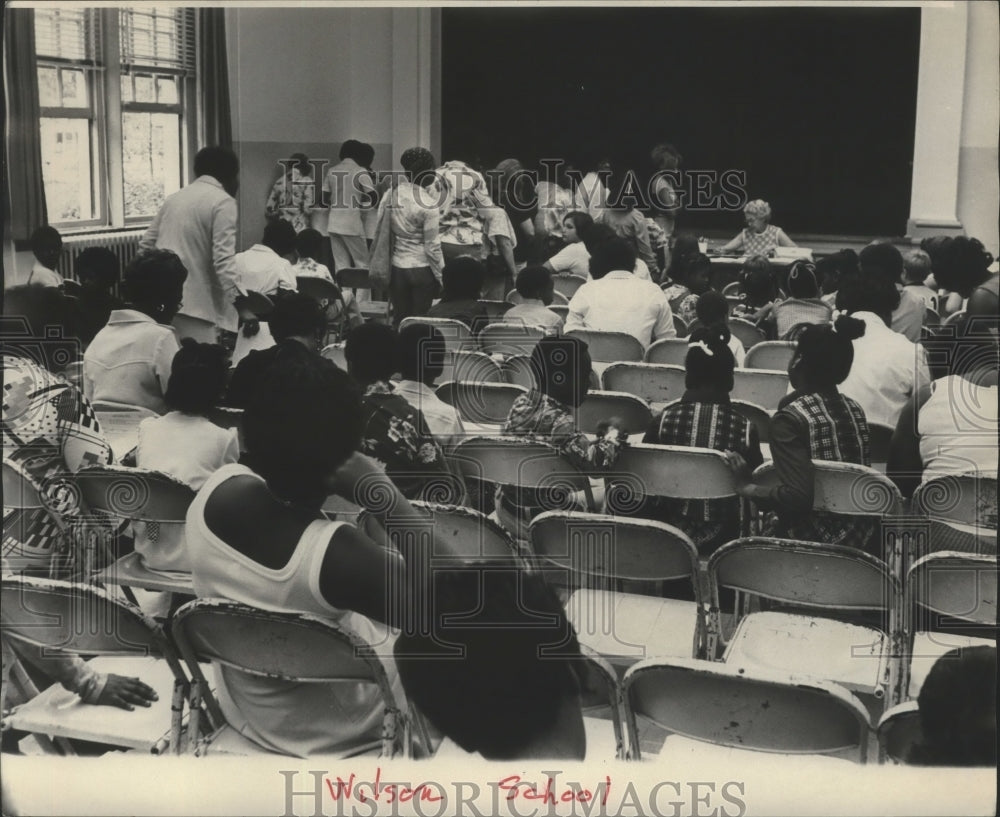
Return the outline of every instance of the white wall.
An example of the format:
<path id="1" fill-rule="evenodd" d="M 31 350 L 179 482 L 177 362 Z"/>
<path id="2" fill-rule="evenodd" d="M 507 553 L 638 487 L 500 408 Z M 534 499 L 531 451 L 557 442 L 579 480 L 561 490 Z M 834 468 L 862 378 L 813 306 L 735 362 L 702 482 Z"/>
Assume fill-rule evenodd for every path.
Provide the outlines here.
<path id="1" fill-rule="evenodd" d="M 995 257 L 1000 257 L 1000 231 L 998 227 L 998 211 L 1000 207 L 1000 180 L 998 176 L 998 134 L 1000 127 L 1000 22 L 998 4 L 994 2 L 969 3 L 965 80 L 960 145 L 957 214 L 967 234 L 979 238 Z"/>

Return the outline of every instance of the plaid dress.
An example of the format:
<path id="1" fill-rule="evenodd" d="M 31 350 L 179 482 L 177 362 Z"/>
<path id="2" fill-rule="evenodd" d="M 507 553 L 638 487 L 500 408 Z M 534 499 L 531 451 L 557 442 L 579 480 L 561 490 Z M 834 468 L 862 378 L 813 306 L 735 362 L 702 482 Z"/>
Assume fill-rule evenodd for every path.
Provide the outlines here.
<path id="1" fill-rule="evenodd" d="M 778 414 L 784 414 L 793 420 L 808 444 L 811 460 L 843 462 L 870 466 L 869 430 L 864 412 L 857 402 L 834 390 L 830 392 L 796 395 L 779 409 Z M 817 542 L 847 545 L 871 551 L 879 522 L 878 518 L 846 516 L 817 511 L 791 518 L 778 511 L 778 519 L 771 519 L 765 526 L 764 534 Z M 772 440 L 772 452 L 776 443 Z"/>
<path id="2" fill-rule="evenodd" d="M 778 246 L 778 227 L 768 224 L 762 232 L 756 233 L 747 228 L 742 231 L 743 239 L 743 252 L 745 256 L 760 255 L 767 255 Z"/>
<path id="3" fill-rule="evenodd" d="M 762 457 L 756 432 L 752 424 L 727 402 L 710 402 L 694 400 L 687 396 L 665 409 L 660 418 L 655 439 L 646 438 L 648 442 L 669 445 L 708 448 L 720 451 L 733 451 L 741 454 L 752 469 L 762 463 Z M 709 551 L 740 534 L 740 499 L 704 500 L 676 500 L 660 498 L 650 503 L 645 513 L 681 529 L 692 539 L 702 552 Z"/>

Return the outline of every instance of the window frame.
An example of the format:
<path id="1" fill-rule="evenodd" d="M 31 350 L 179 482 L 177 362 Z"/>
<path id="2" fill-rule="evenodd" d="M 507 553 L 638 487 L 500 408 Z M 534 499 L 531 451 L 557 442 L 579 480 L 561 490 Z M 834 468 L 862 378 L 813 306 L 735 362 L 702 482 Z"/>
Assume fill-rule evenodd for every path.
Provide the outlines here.
<path id="1" fill-rule="evenodd" d="M 190 165 L 197 148 L 201 116 L 196 70 L 140 64 L 125 65 L 120 40 L 120 7 L 97 7 L 86 11 L 95 16 L 100 32 L 98 50 L 93 59 L 79 60 L 36 55 L 36 82 L 39 69 L 47 67 L 82 69 L 86 77 L 89 106 L 81 108 L 40 106 L 40 118 L 87 118 L 90 122 L 91 144 L 91 190 L 96 218 L 67 221 L 51 221 L 64 235 L 142 227 L 149 225 L 156 214 L 125 216 L 123 117 L 125 113 L 167 113 L 178 115 L 179 186 L 183 187 L 192 180 Z M 156 76 L 172 76 L 177 82 L 178 103 L 125 102 L 121 87 L 122 76 L 151 75 L 155 86 Z M 189 47 L 197 53 L 199 34 L 197 16 L 192 8 L 176 8 L 182 13 L 195 15 L 189 30 L 193 40 Z M 146 9 L 136 3 L 132 7 L 142 12 Z"/>

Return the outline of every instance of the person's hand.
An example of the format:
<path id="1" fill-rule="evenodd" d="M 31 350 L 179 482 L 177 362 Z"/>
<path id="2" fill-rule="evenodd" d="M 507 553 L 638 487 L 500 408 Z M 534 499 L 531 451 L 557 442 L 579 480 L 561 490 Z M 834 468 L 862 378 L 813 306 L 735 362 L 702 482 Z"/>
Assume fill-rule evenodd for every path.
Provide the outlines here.
<path id="1" fill-rule="evenodd" d="M 245 320 L 243 324 L 242 331 L 244 337 L 251 338 L 257 335 L 260 330 L 260 321 L 255 317 Z"/>
<path id="2" fill-rule="evenodd" d="M 751 469 L 742 455 L 733 451 L 725 451 L 724 453 L 728 465 L 733 472 L 735 478 L 736 492 L 742 495 L 743 492 L 751 482 Z"/>
<path id="3" fill-rule="evenodd" d="M 154 702 L 158 700 L 158 695 L 152 688 L 137 678 L 110 674 L 107 678 L 105 685 L 95 704 L 100 705 L 113 706 L 131 711 L 135 709 L 135 704 L 147 708 Z"/>
<path id="4" fill-rule="evenodd" d="M 355 498 L 359 496 L 359 488 L 363 482 L 378 479 L 389 481 L 384 471 L 375 460 L 359 452 L 355 452 L 333 472 L 326 477 L 325 486 L 329 493 L 339 495 L 357 504 L 362 504 Z"/>

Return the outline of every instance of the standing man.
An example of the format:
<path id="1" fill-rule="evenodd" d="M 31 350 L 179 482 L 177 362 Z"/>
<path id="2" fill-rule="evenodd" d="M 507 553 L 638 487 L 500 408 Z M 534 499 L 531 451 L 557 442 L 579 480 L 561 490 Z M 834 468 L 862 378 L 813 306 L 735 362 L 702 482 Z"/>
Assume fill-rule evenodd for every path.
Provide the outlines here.
<path id="1" fill-rule="evenodd" d="M 351 139 L 344 142 L 339 151 L 340 162 L 332 167 L 327 173 L 322 186 L 323 203 L 329 207 L 328 232 L 335 267 L 338 271 L 346 267 L 369 268 L 369 252 L 363 216 L 364 210 L 370 207 L 374 199 L 375 189 L 371 175 L 364 165 L 371 161 L 372 155 L 361 142 Z"/>
<path id="2" fill-rule="evenodd" d="M 183 303 L 173 322 L 179 339 L 190 337 L 200 342 L 218 343 L 220 331 L 236 332 L 238 319 L 253 320 L 254 316 L 245 305 L 245 294 L 239 283 L 235 267 L 237 205 L 234 198 L 239 182 L 239 163 L 235 154 L 227 148 L 212 145 L 199 151 L 194 161 L 195 181 L 167 198 L 140 242 L 140 251 L 156 248 L 172 250 L 179 256 L 188 272 L 183 291 Z"/>

